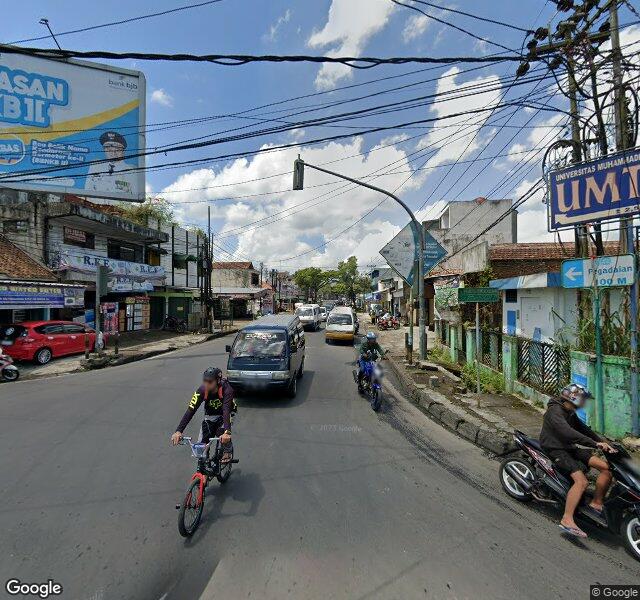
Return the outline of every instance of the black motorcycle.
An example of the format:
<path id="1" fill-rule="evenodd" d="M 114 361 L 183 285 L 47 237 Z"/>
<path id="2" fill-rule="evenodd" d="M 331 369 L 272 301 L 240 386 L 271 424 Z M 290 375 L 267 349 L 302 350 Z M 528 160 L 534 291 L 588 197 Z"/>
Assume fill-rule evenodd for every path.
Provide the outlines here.
<path id="1" fill-rule="evenodd" d="M 590 497 L 589 492 L 585 493 L 576 514 L 587 519 L 591 522 L 623 537 L 626 548 L 635 559 L 640 561 L 640 467 L 632 462 L 631 457 L 621 444 L 610 443 L 618 452 L 604 455 L 614 478 L 614 482 L 605 501 L 602 514 L 589 507 Z M 516 447 L 510 455 L 501 462 L 499 471 L 500 481 L 505 492 L 514 499 L 524 502 L 534 499 L 540 502 L 563 506 L 568 492 L 572 484 L 570 478 L 554 468 L 553 461 L 545 455 L 538 441 L 517 430 L 513 433 Z M 520 456 L 513 456 L 518 451 Z"/>
<path id="2" fill-rule="evenodd" d="M 178 333 L 185 333 L 187 330 L 187 325 L 186 321 L 177 317 L 171 316 L 167 316 L 162 329 L 175 331 Z"/>

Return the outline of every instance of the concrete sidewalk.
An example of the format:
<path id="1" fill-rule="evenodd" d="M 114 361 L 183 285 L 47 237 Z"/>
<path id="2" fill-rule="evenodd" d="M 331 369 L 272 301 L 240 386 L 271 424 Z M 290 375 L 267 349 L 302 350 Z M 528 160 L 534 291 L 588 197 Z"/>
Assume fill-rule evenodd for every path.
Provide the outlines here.
<path id="1" fill-rule="evenodd" d="M 46 365 L 34 366 L 22 363 L 17 365 L 21 372 L 21 380 L 37 379 L 56 376 L 99 368 L 114 366 L 147 358 L 164 353 L 198 344 L 237 332 L 238 326 L 213 333 L 197 334 L 188 333 L 182 334 L 158 330 L 154 331 L 134 332 L 138 335 L 122 335 L 120 339 L 120 350 L 116 358 L 112 340 L 102 356 L 92 355 L 87 362 L 82 354 L 60 359 L 55 359 Z"/>
<path id="2" fill-rule="evenodd" d="M 404 341 L 408 328 L 404 327 L 399 330 L 390 330 L 378 332 L 381 345 L 389 351 L 389 364 L 396 375 L 404 393 L 410 398 L 429 416 L 451 430 L 488 451 L 498 454 L 505 452 L 512 447 L 511 434 L 514 429 L 519 429 L 536 438 L 541 430 L 543 410 L 525 402 L 521 398 L 508 394 L 474 393 L 468 390 L 464 382 L 453 370 L 446 369 L 444 365 L 429 361 L 422 368 L 418 368 L 417 328 L 414 328 L 414 365 L 407 365 Z M 434 332 L 428 332 L 428 359 L 432 356 L 436 342 Z"/>

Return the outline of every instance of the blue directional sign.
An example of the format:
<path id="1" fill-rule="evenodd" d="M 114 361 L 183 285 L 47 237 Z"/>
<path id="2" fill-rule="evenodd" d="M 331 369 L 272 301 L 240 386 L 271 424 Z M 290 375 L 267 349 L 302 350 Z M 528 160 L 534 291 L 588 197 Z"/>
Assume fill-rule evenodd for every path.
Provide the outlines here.
<path id="1" fill-rule="evenodd" d="M 620 218 L 640 213 L 640 150 L 629 150 L 592 161 L 577 164 L 549 173 L 549 229 L 554 230 L 591 222 Z"/>
<path id="2" fill-rule="evenodd" d="M 635 279 L 635 257 L 631 255 L 621 255 L 617 256 L 604 256 L 593 258 L 568 260 L 563 261 L 561 269 L 562 287 L 567 288 L 583 288 L 628 286 L 632 285 Z"/>
<path id="3" fill-rule="evenodd" d="M 447 253 L 444 247 L 438 242 L 433 237 L 429 232 L 425 231 L 424 236 L 425 251 L 424 252 L 424 275 L 426 275 L 438 264 L 446 257 Z"/>
<path id="4" fill-rule="evenodd" d="M 409 286 L 414 284 L 415 265 L 418 255 L 417 249 L 418 245 L 416 238 L 418 233 L 414 231 L 414 223 L 410 222 L 389 242 L 381 249 L 380 253 L 392 269 L 406 281 Z M 425 232 L 424 270 L 422 275 L 427 275 L 447 255 L 446 250 L 429 233 Z"/>

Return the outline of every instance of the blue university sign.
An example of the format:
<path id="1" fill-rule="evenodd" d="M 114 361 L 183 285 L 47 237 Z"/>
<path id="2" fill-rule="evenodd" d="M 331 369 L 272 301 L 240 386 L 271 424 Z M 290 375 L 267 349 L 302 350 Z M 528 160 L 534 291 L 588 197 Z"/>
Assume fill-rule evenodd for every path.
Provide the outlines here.
<path id="1" fill-rule="evenodd" d="M 549 229 L 554 230 L 586 223 L 630 216 L 640 212 L 640 150 L 634 149 L 596 160 L 578 164 L 555 171 L 550 172 L 548 184 L 549 188 Z"/>

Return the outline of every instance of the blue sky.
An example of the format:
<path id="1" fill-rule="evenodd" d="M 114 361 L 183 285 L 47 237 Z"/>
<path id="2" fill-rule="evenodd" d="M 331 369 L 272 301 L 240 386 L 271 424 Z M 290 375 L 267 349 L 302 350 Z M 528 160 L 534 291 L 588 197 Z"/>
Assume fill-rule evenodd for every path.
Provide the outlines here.
<path id="1" fill-rule="evenodd" d="M 335 143 L 186 168 L 150 172 L 147 176 L 147 189 L 174 203 L 177 216 L 185 223 L 203 225 L 208 202 L 211 206 L 221 259 L 252 259 L 285 269 L 315 264 L 329 266 L 355 252 L 361 263 L 380 261 L 376 251 L 405 223 L 405 216 L 389 201 L 360 220 L 381 198 L 363 189 L 345 191 L 342 183 L 308 171 L 305 192 L 290 192 L 291 176 L 269 177 L 289 170 L 298 150 L 309 162 L 332 162 L 330 168 L 360 177 L 380 169 L 389 174 L 370 180 L 381 186 L 396 189 L 417 210 L 424 202 L 433 215 L 446 200 L 471 199 L 480 196 L 516 198 L 539 174 L 539 154 L 527 152 L 552 141 L 562 132 L 560 116 L 545 111 L 519 110 L 504 125 L 508 112 L 447 121 L 447 128 L 404 129 L 343 140 Z M 312 127 L 153 158 L 148 164 L 202 158 L 345 133 L 373 126 L 385 126 L 496 104 L 507 89 L 497 78 L 513 74 L 516 65 L 509 63 L 458 74 L 474 65 L 428 69 L 426 65 L 388 66 L 362 71 L 305 64 L 255 64 L 231 68 L 207 64 L 119 61 L 120 66 L 143 70 L 147 80 L 147 120 L 148 124 L 217 115 L 217 120 L 148 133 L 147 147 L 160 146 L 248 125 L 256 129 L 256 118 L 295 120 L 365 108 L 475 84 L 485 84 L 485 93 L 469 98 L 367 116 L 338 127 Z M 386 56 L 418 55 L 439 56 L 487 54 L 501 50 L 385 0 L 224 0 L 216 4 L 100 30 L 59 37 L 62 48 L 85 50 L 259 54 L 318 54 Z M 186 5 L 176 0 L 94 2 L 59 0 L 33 0 L 3 6 L 0 35 L 5 43 L 46 34 L 39 18 L 47 17 L 55 33 Z M 554 4 L 543 0 L 507 0 L 483 1 L 459 0 L 451 6 L 524 27 L 544 25 L 554 14 Z M 431 9 L 433 14 L 505 46 L 520 49 L 524 33 Z M 540 240 L 545 233 L 544 210 L 538 197 L 520 214 L 520 239 Z M 321 103 L 341 101 L 406 84 L 415 84 L 410 88 L 300 116 L 289 115 Z M 319 91 L 323 94 L 247 113 L 253 120 L 225 115 Z M 531 91 L 534 83 L 508 90 L 507 101 Z M 482 151 L 481 157 L 514 152 L 513 156 L 469 163 Z M 348 89 L 339 88 L 399 74 L 404 76 Z M 535 92 L 552 92 L 551 81 L 543 81 Z M 637 29 L 629 28 L 623 41 L 637 38 Z M 52 48 L 52 39 L 31 43 Z M 621 23 L 634 20 L 628 12 L 622 12 Z M 559 94 L 548 105 L 563 105 Z M 451 169 L 447 165 L 457 159 L 465 161 Z"/>

